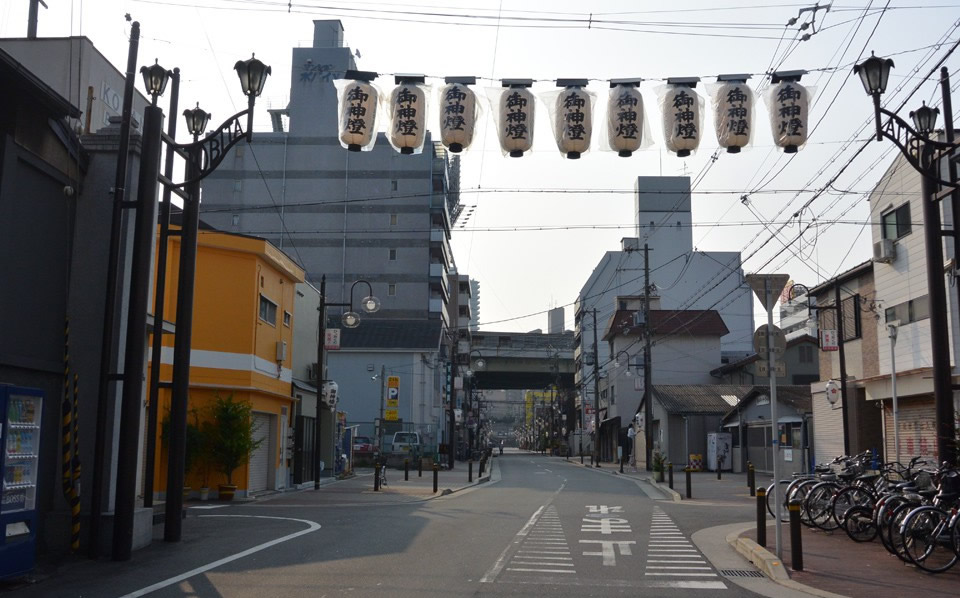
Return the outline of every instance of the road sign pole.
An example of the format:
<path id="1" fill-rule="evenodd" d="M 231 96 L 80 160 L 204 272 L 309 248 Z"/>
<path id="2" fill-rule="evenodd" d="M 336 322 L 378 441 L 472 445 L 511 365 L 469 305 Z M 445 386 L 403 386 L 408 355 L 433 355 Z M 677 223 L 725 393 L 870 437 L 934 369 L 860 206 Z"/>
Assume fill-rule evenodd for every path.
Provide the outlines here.
<path id="1" fill-rule="evenodd" d="M 771 281 L 768 276 L 764 281 L 765 285 L 766 300 L 768 345 L 767 349 L 768 361 L 771 365 L 769 372 L 770 397 L 772 432 L 773 459 L 775 518 L 775 536 L 776 554 L 778 558 L 782 559 L 782 542 L 781 515 L 782 507 L 780 494 L 781 490 L 779 482 L 780 478 L 780 469 L 779 465 L 780 455 L 780 442 L 777 400 L 776 369 L 773 365 L 775 360 L 773 340 L 771 336 L 773 325 L 773 311 L 776 301 L 775 297 L 780 292 L 772 293 Z"/>

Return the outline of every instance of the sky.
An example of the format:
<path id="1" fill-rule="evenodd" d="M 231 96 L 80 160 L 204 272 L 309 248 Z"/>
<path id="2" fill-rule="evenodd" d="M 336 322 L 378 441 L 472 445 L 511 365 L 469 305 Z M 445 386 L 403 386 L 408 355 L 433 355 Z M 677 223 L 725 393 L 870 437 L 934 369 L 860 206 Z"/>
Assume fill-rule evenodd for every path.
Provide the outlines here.
<path id="1" fill-rule="evenodd" d="M 703 251 L 742 251 L 745 272 L 784 272 L 810 287 L 872 257 L 867 195 L 896 155 L 892 143 L 870 141 L 873 124 L 872 104 L 850 67 L 875 52 L 896 62 L 883 102 L 904 117 L 922 103 L 940 105 L 938 75 L 927 75 L 960 37 L 960 2 L 907 0 L 834 2 L 828 11 L 811 3 L 710 0 L 688 2 L 483 0 L 446 1 L 236 0 L 45 0 L 50 8 L 40 10 L 39 36 L 85 35 L 120 70 L 125 66 L 130 25 L 126 13 L 141 24 L 139 63 L 181 68 L 181 106 L 197 102 L 218 117 L 245 107 L 232 66 L 252 53 L 274 68 L 258 107 L 255 130 L 270 130 L 266 107 L 284 107 L 290 92 L 292 47 L 311 45 L 314 19 L 340 19 L 360 69 L 386 73 L 424 73 L 433 84 L 450 75 L 480 76 L 479 88 L 497 87 L 500 78 L 533 78 L 535 93 L 554 90 L 556 78 L 587 78 L 602 104 L 611 78 L 640 77 L 652 143 L 629 159 L 594 149 L 579 160 L 565 160 L 557 150 L 544 109 L 538 112 L 533 151 L 519 159 L 504 157 L 491 130 L 489 110 L 482 120 L 485 128 L 462 158 L 461 202 L 468 206 L 452 234 L 457 268 L 480 282 L 480 327 L 487 330 L 524 331 L 547 327 L 546 309 L 565 305 L 567 328 L 573 329 L 573 301 L 604 253 L 620 248 L 620 238 L 634 236 L 634 183 L 637 176 L 691 176 L 695 249 Z M 786 155 L 773 145 L 764 102 L 758 101 L 752 145 L 740 154 L 718 152 L 711 117 L 706 119 L 701 147 L 690 157 L 680 158 L 664 150 L 657 91 L 667 77 L 701 76 L 697 90 L 709 104 L 709 88 L 719 74 L 748 73 L 754 91 L 768 85 L 770 71 L 808 70 L 801 82 L 812 90 L 809 142 L 796 154 Z M 28 0 L 0 0 L 0 37 L 25 37 Z M 945 60 L 955 88 L 959 85 L 960 50 Z"/>

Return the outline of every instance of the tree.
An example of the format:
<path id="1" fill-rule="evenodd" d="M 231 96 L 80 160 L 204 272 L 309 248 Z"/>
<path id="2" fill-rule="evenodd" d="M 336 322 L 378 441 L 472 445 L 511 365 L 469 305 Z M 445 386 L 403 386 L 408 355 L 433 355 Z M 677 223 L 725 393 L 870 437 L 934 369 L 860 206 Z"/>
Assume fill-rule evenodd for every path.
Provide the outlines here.
<path id="1" fill-rule="evenodd" d="M 246 464 L 252 452 L 260 446 L 264 439 L 255 439 L 256 426 L 254 425 L 251 406 L 248 402 L 235 400 L 232 394 L 224 398 L 217 394 L 209 412 L 210 418 L 203 422 L 202 430 L 208 444 L 210 462 L 214 469 L 226 477 L 228 485 L 233 485 L 232 474 L 239 467 Z"/>

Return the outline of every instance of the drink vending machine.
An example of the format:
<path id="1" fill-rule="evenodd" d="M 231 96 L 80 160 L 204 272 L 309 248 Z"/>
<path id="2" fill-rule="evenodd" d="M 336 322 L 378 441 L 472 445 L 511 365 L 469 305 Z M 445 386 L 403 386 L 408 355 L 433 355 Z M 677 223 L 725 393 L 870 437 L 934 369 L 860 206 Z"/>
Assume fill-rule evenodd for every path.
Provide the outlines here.
<path id="1" fill-rule="evenodd" d="M 25 574 L 35 567 L 37 519 L 36 502 L 43 394 L 40 390 L 4 385 L 0 385 L 0 478 L 2 482 L 0 489 L 0 578 L 12 577 Z"/>

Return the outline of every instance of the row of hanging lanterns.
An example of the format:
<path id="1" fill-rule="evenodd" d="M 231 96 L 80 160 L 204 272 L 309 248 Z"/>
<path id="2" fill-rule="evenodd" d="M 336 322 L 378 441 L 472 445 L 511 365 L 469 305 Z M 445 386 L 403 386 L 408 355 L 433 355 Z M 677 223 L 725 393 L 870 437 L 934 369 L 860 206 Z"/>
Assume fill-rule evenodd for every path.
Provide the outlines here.
<path id="1" fill-rule="evenodd" d="M 558 150 L 569 159 L 577 159 L 592 147 L 596 93 L 586 89 L 588 79 L 557 79 L 558 90 L 540 95 L 549 113 Z M 699 148 L 703 133 L 705 100 L 696 90 L 700 77 L 670 78 L 658 93 L 666 149 L 682 158 Z M 343 79 L 336 81 L 339 97 L 339 140 L 349 151 L 368 151 L 374 147 L 378 129 L 377 117 L 380 92 L 371 82 L 379 75 L 374 72 L 349 70 Z M 628 157 L 649 143 L 640 78 L 612 79 L 607 99 L 605 129 L 601 131 L 601 149 L 617 152 L 620 157 Z M 720 75 L 710 91 L 717 144 L 729 153 L 737 153 L 752 142 L 756 94 L 747 84 L 750 74 Z M 765 95 L 774 143 L 788 153 L 794 153 L 807 141 L 810 91 L 798 82 L 807 71 L 774 72 Z M 420 153 L 425 141 L 429 89 L 423 75 L 395 75 L 395 87 L 386 98 L 387 137 L 391 145 L 402 154 Z M 521 157 L 533 147 L 536 102 L 531 79 L 502 79 L 502 87 L 489 93 L 495 114 L 499 145 L 506 156 Z M 453 153 L 462 152 L 472 144 L 481 110 L 474 77 L 446 77 L 437 97 L 440 104 L 438 130 L 441 143 Z"/>

